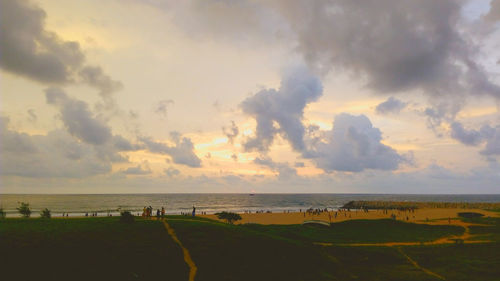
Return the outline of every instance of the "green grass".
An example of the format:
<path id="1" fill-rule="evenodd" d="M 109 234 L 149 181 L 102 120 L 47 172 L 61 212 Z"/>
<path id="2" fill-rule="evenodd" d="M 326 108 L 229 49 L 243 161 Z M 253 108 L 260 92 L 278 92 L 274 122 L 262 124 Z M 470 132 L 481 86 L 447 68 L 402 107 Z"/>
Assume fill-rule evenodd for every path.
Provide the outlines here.
<path id="1" fill-rule="evenodd" d="M 435 240 L 442 237 L 452 235 L 459 235 L 464 232 L 464 228 L 458 226 L 440 225 L 430 225 L 409 223 L 387 219 L 379 220 L 354 220 L 335 223 L 330 227 L 319 225 L 272 225 L 268 226 L 260 225 L 244 225 L 243 227 L 265 233 L 302 241 L 341 243 L 371 243 L 394 242 L 422 242 Z"/>
<path id="2" fill-rule="evenodd" d="M 500 243 L 489 243 L 487 244 L 468 244 L 460 246 L 452 245 L 438 245 L 423 247 L 403 247 L 405 253 L 415 260 L 422 266 L 445 277 L 448 280 L 477 281 L 500 280 Z"/>
<path id="3" fill-rule="evenodd" d="M 417 225 L 389 220 L 370 221 L 366 220 L 337 223 L 332 227 L 305 225 L 230 225 L 217 222 L 187 219 L 168 221 L 190 252 L 199 269 L 196 280 L 435 280 L 414 267 L 395 249 L 387 247 L 329 247 L 315 246 L 312 242 L 326 241 L 338 243 L 355 242 L 387 242 L 394 238 L 400 241 L 415 241 L 438 238 L 445 235 L 463 233 L 462 227 Z"/>
<path id="4" fill-rule="evenodd" d="M 154 221 L 139 220 L 131 224 L 120 223 L 117 216 L 112 218 L 54 219 L 47 220 L 37 219 L 6 219 L 0 221 L 0 264 L 2 269 L 0 274 L 3 280 L 152 280 L 156 279 L 167 280 L 167 275 L 174 280 L 187 280 L 188 269 L 183 260 L 182 252 L 179 246 L 173 242 L 160 222 Z"/>
<path id="5" fill-rule="evenodd" d="M 330 227 L 311 225 L 231 225 L 207 219 L 182 216 L 168 216 L 168 221 L 183 244 L 189 251 L 198 269 L 196 281 L 213 280 L 285 280 L 289 281 L 356 280 L 386 281 L 395 280 L 439 280 L 414 267 L 395 247 L 380 247 L 318 246 L 312 242 L 353 243 L 376 243 L 400 241 L 430 241 L 444 236 L 461 234 L 465 229 L 455 226 L 423 225 L 390 220 L 356 220 L 337 223 Z M 120 223 L 117 217 L 109 218 L 62 219 L 43 220 L 39 219 L 10 219 L 0 220 L 0 278 L 4 280 L 187 280 L 188 270 L 178 245 L 174 243 L 160 222 L 140 219 L 132 224 Z M 500 242 L 481 245 L 446 245 L 401 247 L 403 251 L 421 265 L 451 280 L 500 280 Z M 477 221 L 488 226 L 471 227 L 471 233 L 480 234 L 482 238 L 500 237 L 500 219 L 482 218 Z"/>

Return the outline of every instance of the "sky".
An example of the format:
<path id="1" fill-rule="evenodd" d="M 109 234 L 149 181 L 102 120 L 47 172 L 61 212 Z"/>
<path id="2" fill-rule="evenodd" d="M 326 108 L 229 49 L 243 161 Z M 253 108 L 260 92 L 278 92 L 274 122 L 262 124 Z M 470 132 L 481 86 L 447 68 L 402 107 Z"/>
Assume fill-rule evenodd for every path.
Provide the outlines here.
<path id="1" fill-rule="evenodd" d="M 500 194 L 500 0 L 421 0 L 326 0 L 310 1 L 288 0 L 171 0 L 30 0 L 0 0 L 0 193 L 196 193 L 215 192 L 238 193 L 461 193 Z"/>

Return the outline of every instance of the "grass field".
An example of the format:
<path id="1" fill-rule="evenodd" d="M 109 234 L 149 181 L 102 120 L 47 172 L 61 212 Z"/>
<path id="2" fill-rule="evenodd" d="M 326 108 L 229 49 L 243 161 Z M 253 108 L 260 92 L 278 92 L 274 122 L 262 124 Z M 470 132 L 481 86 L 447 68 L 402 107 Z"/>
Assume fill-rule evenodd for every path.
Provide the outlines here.
<path id="1" fill-rule="evenodd" d="M 470 234 L 478 234 L 496 242 L 485 244 L 445 245 L 388 247 L 318 246 L 315 242 L 345 243 L 412 242 L 430 241 L 446 236 L 463 234 L 464 228 L 456 226 L 415 224 L 388 220 L 358 220 L 335 223 L 332 227 L 308 225 L 231 225 L 206 219 L 180 216 L 168 216 L 167 221 L 191 256 L 198 269 L 195 280 L 421 280 L 441 280 L 412 265 L 404 255 L 410 257 L 421 266 L 449 280 L 500 280 L 500 220 L 491 218 L 476 219 L 484 226 L 470 227 Z M 170 237 L 160 221 L 138 219 L 134 224 L 121 224 L 116 217 L 108 218 L 62 219 L 6 219 L 0 221 L 0 279 L 5 280 L 188 280 L 188 268 L 184 261 L 181 249 Z"/>
<path id="2" fill-rule="evenodd" d="M 132 224 L 119 223 L 118 218 L 108 217 L 106 218 L 67 219 L 5 219 L 0 221 L 0 263 L 2 280 L 136 280 L 153 280 L 164 277 L 168 273 L 170 280 L 186 280 L 188 270 L 183 258 L 181 250 L 166 233 L 160 222 L 140 220 Z"/>

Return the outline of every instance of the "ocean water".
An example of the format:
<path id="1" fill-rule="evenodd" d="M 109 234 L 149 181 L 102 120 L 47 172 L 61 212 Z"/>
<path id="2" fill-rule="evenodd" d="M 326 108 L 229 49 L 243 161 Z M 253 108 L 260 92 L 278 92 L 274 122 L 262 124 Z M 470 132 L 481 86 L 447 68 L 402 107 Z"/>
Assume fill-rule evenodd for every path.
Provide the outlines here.
<path id="1" fill-rule="evenodd" d="M 99 216 L 110 214 L 117 215 L 122 210 L 128 210 L 135 213 L 142 212 L 143 206 L 151 206 L 155 209 L 165 207 L 167 214 L 177 214 L 190 212 L 195 205 L 197 212 L 213 213 L 223 211 L 243 212 L 248 211 L 270 211 L 274 212 L 295 211 L 311 208 L 322 208 L 337 209 L 352 200 L 420 201 L 445 202 L 500 202 L 500 194 L 492 195 L 412 195 L 390 194 L 257 194 L 253 195 L 247 194 L 102 194 L 80 195 L 32 195 L 0 194 L 0 206 L 10 217 L 19 216 L 16 210 L 20 202 L 28 202 L 33 211 L 32 215 L 37 217 L 40 210 L 47 208 L 51 210 L 53 216 L 59 216 L 64 212 L 72 216 L 81 216 L 88 212 L 98 212 Z"/>

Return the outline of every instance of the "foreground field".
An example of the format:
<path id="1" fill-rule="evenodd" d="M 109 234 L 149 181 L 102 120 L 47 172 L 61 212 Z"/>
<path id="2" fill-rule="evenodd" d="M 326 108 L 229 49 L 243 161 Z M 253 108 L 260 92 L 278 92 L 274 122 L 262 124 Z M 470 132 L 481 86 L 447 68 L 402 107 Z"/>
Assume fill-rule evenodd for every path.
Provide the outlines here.
<path id="1" fill-rule="evenodd" d="M 486 218 L 469 220 L 467 230 L 463 226 L 417 224 L 385 219 L 379 220 L 357 220 L 335 223 L 331 227 L 320 225 L 230 225 L 209 219 L 180 216 L 167 216 L 167 222 L 197 268 L 194 280 L 441 280 L 500 280 L 500 218 Z M 8 219 L 0 221 L 0 260 L 2 280 L 188 280 L 190 269 L 184 261 L 185 256 L 180 246 L 167 231 L 161 221 L 139 219 L 133 224 L 123 224 L 114 218 L 61 219 L 44 220 L 38 219 Z M 450 244 L 422 245 L 427 242 L 454 237 L 463 236 L 466 231 L 470 234 L 467 239 L 489 241 L 481 244 Z M 383 242 L 416 242 L 414 246 L 383 246 Z M 380 246 L 349 246 L 357 243 L 380 243 Z"/>

